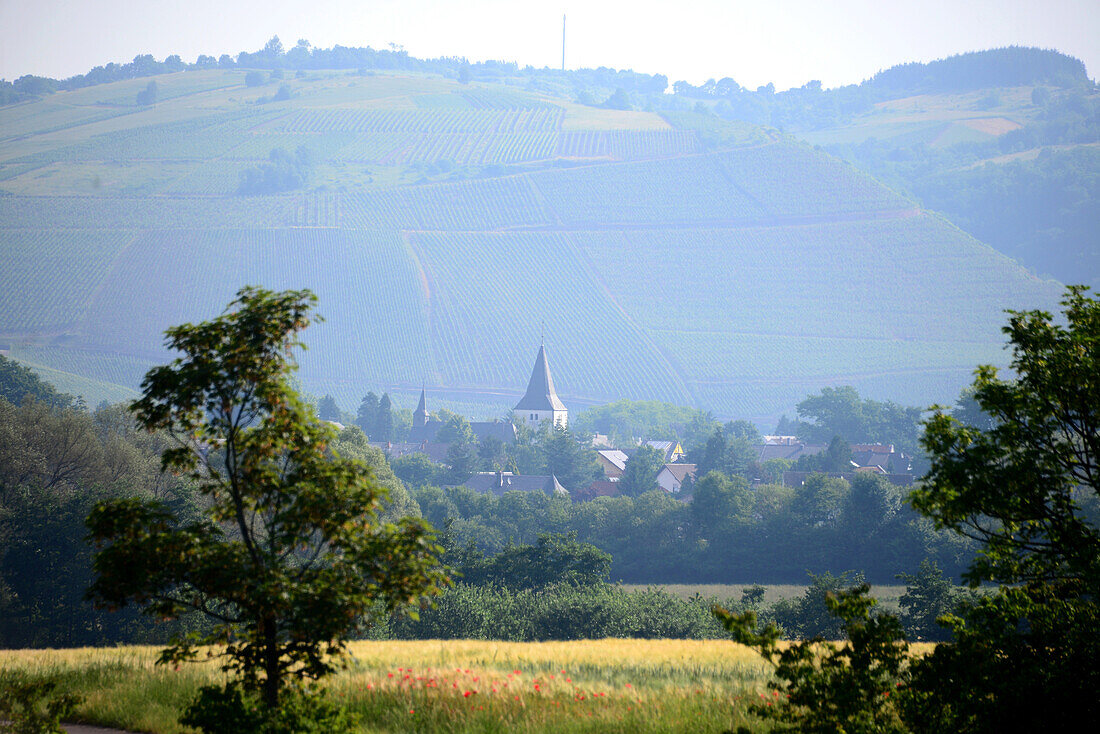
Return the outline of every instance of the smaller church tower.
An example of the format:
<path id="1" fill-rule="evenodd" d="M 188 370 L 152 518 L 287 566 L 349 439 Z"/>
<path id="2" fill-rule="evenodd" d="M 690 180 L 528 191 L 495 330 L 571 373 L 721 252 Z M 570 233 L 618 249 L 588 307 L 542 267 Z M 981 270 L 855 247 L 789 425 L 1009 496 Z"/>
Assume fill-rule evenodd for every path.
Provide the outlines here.
<path id="1" fill-rule="evenodd" d="M 544 346 L 540 346 L 526 392 L 514 409 L 514 413 L 529 427 L 536 431 L 541 421 L 550 420 L 555 425 L 567 426 L 567 409 L 556 394 L 547 359 Z"/>
<path id="2" fill-rule="evenodd" d="M 423 387 L 418 406 L 413 414 L 412 425 L 413 429 L 427 425 L 429 419 L 429 415 L 426 406 L 426 394 Z"/>

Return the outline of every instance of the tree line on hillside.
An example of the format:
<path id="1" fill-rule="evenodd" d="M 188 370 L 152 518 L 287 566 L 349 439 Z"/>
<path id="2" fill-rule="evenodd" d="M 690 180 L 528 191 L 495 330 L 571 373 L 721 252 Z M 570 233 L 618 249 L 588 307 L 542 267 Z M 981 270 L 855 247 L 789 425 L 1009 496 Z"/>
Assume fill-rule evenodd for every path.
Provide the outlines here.
<path id="1" fill-rule="evenodd" d="M 674 95 L 667 95 L 668 77 L 607 68 L 567 70 L 527 67 L 504 61 L 470 62 L 462 56 L 419 60 L 395 45 L 390 50 L 336 45 L 330 49 L 316 48 L 303 38 L 287 50 L 276 35 L 257 51 L 218 56 L 199 55 L 194 63 L 186 65 L 178 55 L 168 56 L 162 63 L 146 53 L 125 64 L 111 63 L 63 80 L 25 74 L 13 82 L 0 81 L 0 104 L 35 98 L 51 92 L 192 69 L 223 68 L 291 70 L 349 69 L 408 70 L 438 73 L 465 83 L 473 79 L 494 81 L 509 77 L 524 79 L 530 89 L 568 95 L 583 103 L 625 110 L 637 107 L 684 109 L 694 100 L 721 103 L 713 109 L 719 116 L 784 128 L 814 120 L 814 126 L 837 121 L 866 110 L 876 102 L 915 94 L 953 92 L 990 87 L 1045 85 L 1061 88 L 1091 86 L 1082 61 L 1057 52 L 1038 48 L 1012 47 L 962 54 L 927 63 L 904 63 L 879 72 L 863 83 L 824 91 L 820 81 L 810 81 L 801 87 L 777 93 L 772 83 L 751 91 L 730 78 L 711 79 L 697 86 L 679 80 L 672 85 Z"/>
<path id="2" fill-rule="evenodd" d="M 0 104 L 8 104 L 37 98 L 58 91 L 65 91 L 130 79 L 190 70 L 213 69 L 244 69 L 293 70 L 354 69 L 365 73 L 369 70 L 392 70 L 433 72 L 464 82 L 474 79 L 491 81 L 513 76 L 527 76 L 534 85 L 549 84 L 555 91 L 577 89 L 623 89 L 627 92 L 650 95 L 663 94 L 668 86 L 667 77 L 606 68 L 566 71 L 519 66 L 514 62 L 495 61 L 471 62 L 463 57 L 415 58 L 396 45 L 387 50 L 336 45 L 328 49 L 314 47 L 304 38 L 287 50 L 276 35 L 257 51 L 215 56 L 201 54 L 190 64 L 183 62 L 179 55 L 170 55 L 161 63 L 150 54 L 140 54 L 127 64 L 111 63 L 95 67 L 86 73 L 60 80 L 34 75 L 24 75 L 11 82 L 0 80 Z"/>

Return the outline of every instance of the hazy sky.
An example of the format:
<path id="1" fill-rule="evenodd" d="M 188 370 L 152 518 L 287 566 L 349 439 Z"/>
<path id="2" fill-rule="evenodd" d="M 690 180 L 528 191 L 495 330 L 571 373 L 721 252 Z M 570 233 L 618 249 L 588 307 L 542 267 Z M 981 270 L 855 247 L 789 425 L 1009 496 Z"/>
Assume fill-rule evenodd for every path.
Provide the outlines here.
<path id="1" fill-rule="evenodd" d="M 857 82 L 898 62 L 931 60 L 961 52 L 1015 44 L 1053 48 L 1084 60 L 1092 79 L 1100 66 L 1100 0 L 692 0 L 666 1 L 558 0 L 308 0 L 0 0 L 0 78 L 11 80 L 28 73 L 64 78 L 111 61 L 127 62 L 140 53 L 151 53 L 159 60 L 174 52 L 191 62 L 201 53 L 215 55 L 257 50 L 274 34 L 289 48 L 301 37 L 320 47 L 400 44 L 414 56 L 465 56 L 473 60 L 500 59 L 538 66 L 560 66 L 562 13 L 568 16 L 566 65 L 570 68 L 604 66 L 668 75 L 670 81 L 730 77 L 750 88 L 773 81 L 780 90 L 818 78 L 828 87 Z"/>

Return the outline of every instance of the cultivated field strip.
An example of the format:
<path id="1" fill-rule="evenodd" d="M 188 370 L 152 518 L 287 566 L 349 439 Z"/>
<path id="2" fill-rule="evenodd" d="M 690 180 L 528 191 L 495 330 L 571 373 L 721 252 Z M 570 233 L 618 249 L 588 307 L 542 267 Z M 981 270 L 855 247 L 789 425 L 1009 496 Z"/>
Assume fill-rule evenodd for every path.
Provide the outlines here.
<path id="1" fill-rule="evenodd" d="M 492 230 L 513 227 L 548 225 L 553 221 L 526 176 L 509 177 L 373 191 L 343 196 L 341 206 L 341 226 L 348 228 L 390 228 L 410 230 Z"/>
<path id="2" fill-rule="evenodd" d="M 560 126 L 564 111 L 558 106 L 517 110 L 445 109 L 315 109 L 298 110 L 266 124 L 265 128 L 271 131 L 294 132 L 413 132 L 427 133 L 492 132 L 507 133 L 556 131 Z"/>
<path id="3" fill-rule="evenodd" d="M 235 194 L 240 184 L 242 172 L 247 165 L 236 161 L 214 160 L 198 164 L 188 173 L 180 177 L 163 187 L 160 191 L 166 194 L 195 195 L 221 197 L 227 197 Z"/>
<path id="4" fill-rule="evenodd" d="M 733 184 L 764 206 L 769 213 L 778 216 L 807 216 L 908 209 L 914 208 L 914 203 L 896 194 L 843 161 L 821 154 L 804 145 L 783 142 L 765 146 L 741 148 L 715 156 Z M 800 171 L 799 176 L 792 176 L 791 171 Z"/>
<path id="5" fill-rule="evenodd" d="M 299 196 L 240 197 L 172 197 L 124 196 L 110 197 L 80 196 L 22 196 L 0 195 L 0 226 L 6 229 L 120 229 L 170 228 L 190 231 L 196 228 L 236 228 L 277 226 L 291 222 Z"/>
<path id="6" fill-rule="evenodd" d="M 96 334 L 100 346 L 143 359 L 163 359 L 162 331 L 170 325 L 209 318 L 221 311 L 241 286 L 252 284 L 274 289 L 311 288 L 320 298 L 318 312 L 327 319 L 308 331 L 309 350 L 300 358 L 303 376 L 322 374 L 333 380 L 400 381 L 429 372 L 431 348 L 428 337 L 425 300 L 413 264 L 398 234 L 310 229 L 277 230 L 155 230 L 141 234 L 113 270 L 88 311 L 81 331 Z M 149 298 L 149 290 L 135 283 L 156 283 L 156 298 Z"/>
<path id="7" fill-rule="evenodd" d="M 557 141 L 556 156 L 566 158 L 607 158 L 615 160 L 631 160 L 689 155 L 703 152 L 702 146 L 695 132 L 684 130 L 662 130 L 640 131 L 622 130 L 594 131 L 561 131 Z"/>
<path id="8" fill-rule="evenodd" d="M 444 160 L 463 166 L 481 166 L 544 161 L 556 158 L 635 160 L 671 157 L 702 152 L 701 146 L 695 134 L 689 131 L 556 131 L 552 130 L 509 132 L 476 130 L 456 132 L 394 131 L 284 133 L 270 132 L 245 136 L 225 154 L 226 158 L 244 160 L 266 160 L 273 148 L 293 151 L 299 146 L 305 146 L 317 160 L 370 162 L 389 165 L 428 164 Z"/>
<path id="9" fill-rule="evenodd" d="M 504 89 L 490 89 L 483 87 L 468 87 L 457 94 L 468 102 L 472 107 L 480 109 L 517 109 L 558 107 L 551 102 L 541 100 L 530 95 Z"/>
<path id="10" fill-rule="evenodd" d="M 43 135 L 97 122 L 132 113 L 133 109 L 71 106 L 55 99 L 26 104 L 0 107 L 0 144 L 31 135 Z"/>
<path id="11" fill-rule="evenodd" d="M 676 376 L 661 367 L 661 357 L 650 350 L 643 335 L 620 315 L 576 257 L 569 236 L 557 233 L 419 233 L 412 238 L 431 285 L 432 337 L 438 348 L 438 363 L 442 384 L 457 387 L 483 385 L 522 386 L 529 373 L 531 359 L 538 345 L 539 324 L 544 324 L 546 343 L 552 348 L 555 382 L 561 391 L 590 398 L 637 397 L 644 395 L 675 395 Z"/>
<path id="12" fill-rule="evenodd" d="M 709 381 L 762 380 L 782 374 L 793 379 L 823 379 L 832 376 L 845 380 L 888 373 L 907 373 L 933 371 L 948 368 L 973 369 L 974 365 L 996 361 L 1000 356 L 1001 348 L 988 342 L 946 341 L 920 341 L 913 339 L 888 339 L 802 336 L 787 334 L 750 334 L 723 332 L 695 332 L 685 331 L 651 331 L 653 339 L 669 353 L 675 355 L 679 364 L 690 379 Z"/>
<path id="13" fill-rule="evenodd" d="M 49 368 L 63 374 L 78 375 L 101 383 L 137 388 L 147 371 L 157 365 L 156 361 L 113 352 L 96 351 L 84 348 L 67 346 L 21 345 L 17 343 L 12 350 L 12 356 L 20 361 Z"/>
<path id="14" fill-rule="evenodd" d="M 0 229 L 0 332 L 14 333 L 51 332 L 69 329 L 84 316 L 91 294 L 100 286 L 116 259 L 133 239 L 134 232 L 122 230 L 60 230 Z"/>
<path id="15" fill-rule="evenodd" d="M 273 118 L 271 113 L 248 111 L 218 115 L 177 122 L 140 126 L 95 136 L 81 142 L 34 154 L 20 159 L 29 162 L 109 161 L 193 159 L 204 160 L 221 156 L 249 139 L 248 130 L 264 120 Z"/>
<path id="16" fill-rule="evenodd" d="M 672 159 L 540 171 L 528 175 L 562 223 L 573 226 L 711 222 L 757 219 L 767 214 L 760 205 L 729 184 L 716 158 L 712 156 L 692 156 Z"/>
<path id="17" fill-rule="evenodd" d="M 577 234 L 577 241 L 616 300 L 646 328 L 654 330 L 783 335 L 804 337 L 843 336 L 858 339 L 927 341 L 931 323 L 936 341 L 1001 343 L 998 329 L 1005 308 L 1023 308 L 1040 294 L 1055 304 L 1059 289 L 1056 283 L 1039 281 L 1014 263 L 932 215 L 896 220 L 879 220 L 798 226 L 628 231 L 591 231 Z M 943 267 L 969 285 L 964 289 L 943 289 Z M 1006 287 L 1005 283 L 1018 283 L 1018 291 Z M 677 257 L 681 252 L 692 252 L 691 258 Z"/>
<path id="18" fill-rule="evenodd" d="M 268 160 L 273 149 L 282 149 L 292 153 L 300 147 L 308 149 L 313 160 L 330 160 L 342 158 L 341 151 L 362 137 L 353 133 L 250 133 L 241 136 L 238 142 L 223 155 L 224 159 L 245 161 Z"/>

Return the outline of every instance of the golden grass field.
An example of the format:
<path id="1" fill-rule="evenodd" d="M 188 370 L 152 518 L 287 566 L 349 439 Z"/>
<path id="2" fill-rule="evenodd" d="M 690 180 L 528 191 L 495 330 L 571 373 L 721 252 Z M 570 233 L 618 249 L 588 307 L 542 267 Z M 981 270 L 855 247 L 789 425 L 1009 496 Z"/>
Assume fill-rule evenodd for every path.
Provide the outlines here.
<path id="1" fill-rule="evenodd" d="M 332 695 L 360 714 L 363 732 L 718 732 L 744 725 L 759 731 L 767 730 L 746 713 L 747 703 L 765 693 L 769 670 L 755 651 L 724 641 L 643 640 L 608 639 L 567 642 L 521 643 L 481 641 L 352 642 L 347 666 L 325 684 Z M 177 668 L 155 665 L 157 647 L 120 647 L 91 649 L 0 651 L 0 668 L 17 668 L 36 675 L 56 675 L 63 689 L 85 696 L 76 718 L 83 722 L 158 734 L 189 731 L 176 722 L 179 712 L 201 685 L 222 680 L 216 663 L 187 664 Z"/>

